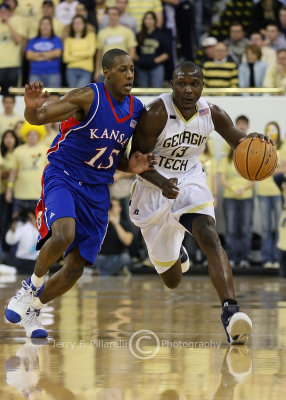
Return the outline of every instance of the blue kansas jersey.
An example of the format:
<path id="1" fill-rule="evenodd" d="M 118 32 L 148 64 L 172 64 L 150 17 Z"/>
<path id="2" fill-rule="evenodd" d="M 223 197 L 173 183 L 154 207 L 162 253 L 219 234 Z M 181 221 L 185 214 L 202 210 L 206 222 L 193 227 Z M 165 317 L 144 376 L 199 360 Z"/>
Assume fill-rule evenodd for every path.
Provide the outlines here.
<path id="1" fill-rule="evenodd" d="M 143 108 L 143 106 L 139 99 L 130 95 L 125 97 L 124 102 L 119 102 L 110 95 L 103 83 L 95 83 L 88 85 L 94 90 L 94 99 L 87 115 L 83 121 L 78 121 L 71 117 L 60 124 L 60 132 L 54 140 L 47 154 L 49 162 L 53 165 L 63 170 L 75 180 L 90 184 L 109 184 L 113 182 L 113 178 L 121 153 L 125 151 L 126 146 L 134 131 L 137 122 Z"/>

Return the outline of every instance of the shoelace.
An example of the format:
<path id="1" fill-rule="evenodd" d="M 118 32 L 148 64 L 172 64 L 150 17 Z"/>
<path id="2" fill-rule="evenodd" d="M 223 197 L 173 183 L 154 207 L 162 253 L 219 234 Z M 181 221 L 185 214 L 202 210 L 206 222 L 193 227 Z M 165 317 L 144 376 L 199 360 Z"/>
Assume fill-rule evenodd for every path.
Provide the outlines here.
<path id="1" fill-rule="evenodd" d="M 24 280 L 22 282 L 22 289 L 18 292 L 17 293 L 14 297 L 16 299 L 17 299 L 22 296 L 23 296 L 23 292 L 20 291 L 23 289 L 27 292 L 31 293 L 32 297 L 32 298 L 37 296 L 38 293 L 41 288 L 37 288 L 36 290 L 33 290 L 29 284 Z M 30 302 L 30 299 L 29 300 Z"/>
<path id="2" fill-rule="evenodd" d="M 22 326 L 26 325 L 25 326 L 25 328 L 27 328 L 31 327 L 32 324 L 34 328 L 35 326 L 38 328 L 43 329 L 41 324 L 38 320 L 37 317 L 39 316 L 40 312 L 40 310 L 35 309 L 31 310 L 31 307 L 27 312 L 26 316 L 23 319 L 20 324 Z"/>

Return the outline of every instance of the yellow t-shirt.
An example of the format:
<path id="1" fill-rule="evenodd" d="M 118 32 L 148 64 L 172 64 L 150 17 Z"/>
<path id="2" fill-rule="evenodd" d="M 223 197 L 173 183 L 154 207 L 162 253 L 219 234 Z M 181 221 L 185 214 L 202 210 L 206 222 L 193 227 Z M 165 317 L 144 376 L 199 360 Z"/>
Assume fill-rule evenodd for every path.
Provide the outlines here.
<path id="1" fill-rule="evenodd" d="M 64 40 L 64 44 L 63 61 L 67 64 L 67 68 L 78 68 L 93 72 L 94 68 L 94 57 L 96 49 L 96 38 L 95 33 L 89 32 L 85 37 L 80 39 L 69 37 Z"/>
<path id="2" fill-rule="evenodd" d="M 125 51 L 129 52 L 130 48 L 136 47 L 137 44 L 135 36 L 132 30 L 128 28 L 121 25 L 116 26 L 118 27 L 108 27 L 101 30 L 98 34 L 98 48 L 102 50 L 103 54 L 107 51 L 115 47 Z"/>
<path id="3" fill-rule="evenodd" d="M 141 29 L 142 20 L 145 13 L 149 11 L 153 11 L 155 13 L 159 12 L 163 10 L 162 4 L 160 0 L 133 0 L 128 2 L 127 12 L 129 13 L 135 18 L 137 22 L 137 26 Z"/>
<path id="4" fill-rule="evenodd" d="M 18 15 L 25 17 L 30 17 L 34 18 L 35 17 L 39 17 L 39 19 L 42 15 L 42 1 L 38 0 L 18 0 L 18 5 L 15 10 L 15 14 Z"/>
<path id="5" fill-rule="evenodd" d="M 12 169 L 13 163 L 13 153 L 6 153 L 5 157 L 2 157 L 2 161 L 1 170 L 4 171 L 9 171 Z M 0 189 L 0 193 L 2 194 L 6 192 L 8 179 L 6 178 L 2 178 L 1 181 Z"/>
<path id="6" fill-rule="evenodd" d="M 215 157 L 207 155 L 204 153 L 202 153 L 199 158 L 199 159 L 202 164 L 202 165 L 207 177 L 207 184 L 212 194 L 216 194 L 218 193 L 214 193 L 213 182 L 213 178 L 217 173 L 217 162 L 215 158 Z"/>
<path id="7" fill-rule="evenodd" d="M 14 129 L 15 126 L 17 122 L 24 119 L 24 117 L 16 114 L 10 115 L 8 116 L 4 114 L 0 114 L 0 141 L 5 131 L 9 129 Z"/>
<path id="8" fill-rule="evenodd" d="M 0 68 L 13 68 L 21 66 L 21 51 L 22 45 L 15 42 L 12 37 L 9 27 L 5 24 L 0 21 Z M 16 16 L 12 16 L 9 21 L 13 29 L 20 35 L 24 38 L 26 34 L 26 25 L 21 17 Z"/>
<path id="9" fill-rule="evenodd" d="M 262 196 L 278 196 L 280 195 L 280 191 L 278 187 L 274 181 L 272 175 L 264 180 L 260 181 L 257 182 L 256 191 L 257 195 Z M 282 144 L 278 150 L 277 149 L 278 161 L 278 165 L 280 160 L 286 161 L 286 143 L 282 141 Z"/>
<path id="10" fill-rule="evenodd" d="M 41 179 L 43 170 L 47 162 L 46 153 L 46 147 L 41 144 L 32 147 L 25 144 L 17 147 L 13 153 L 12 168 L 17 170 L 17 176 L 14 188 L 14 196 L 16 199 L 27 200 L 35 200 L 39 198 L 41 194 Z"/>
<path id="11" fill-rule="evenodd" d="M 219 161 L 218 172 L 220 173 L 224 173 L 227 180 L 235 190 L 245 186 L 249 181 L 240 176 L 236 170 L 233 161 L 229 162 L 228 157 L 224 157 Z M 240 199 L 238 200 L 244 199 L 248 199 L 253 197 L 253 188 L 248 188 L 250 189 L 245 190 L 242 196 L 238 196 L 231 190 L 225 187 L 223 189 L 223 197 L 227 198 Z"/>

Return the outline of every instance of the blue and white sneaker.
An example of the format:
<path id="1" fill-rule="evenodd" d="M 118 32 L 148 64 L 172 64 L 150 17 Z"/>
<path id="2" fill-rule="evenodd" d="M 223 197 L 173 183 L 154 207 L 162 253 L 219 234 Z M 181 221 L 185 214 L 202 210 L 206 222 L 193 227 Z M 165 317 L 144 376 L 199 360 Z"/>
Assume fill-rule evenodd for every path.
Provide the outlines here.
<path id="1" fill-rule="evenodd" d="M 190 267 L 190 262 L 188 254 L 186 249 L 182 244 L 180 251 L 181 263 L 182 273 L 183 273 L 187 272 Z"/>
<path id="2" fill-rule="evenodd" d="M 34 287 L 31 282 L 31 278 L 29 278 L 25 281 L 22 281 L 22 287 L 16 295 L 10 299 L 5 311 L 5 316 L 8 321 L 14 323 L 19 323 L 25 316 L 30 307 L 32 306 L 34 297 L 39 297 L 44 289 L 44 284 L 39 288 Z"/>
<path id="3" fill-rule="evenodd" d="M 26 336 L 29 338 L 46 338 L 48 335 L 48 333 L 43 327 L 38 319 L 38 318 L 40 314 L 40 310 L 36 309 L 35 308 L 31 306 L 27 312 L 25 317 L 21 319 L 20 326 L 24 327 L 26 332 Z"/>
<path id="4" fill-rule="evenodd" d="M 252 331 L 252 322 L 250 318 L 244 313 L 239 311 L 240 309 L 238 305 L 227 305 L 223 307 L 223 312 L 221 318 L 227 337 L 228 343 L 233 344 L 245 344 L 247 341 L 249 335 Z"/>

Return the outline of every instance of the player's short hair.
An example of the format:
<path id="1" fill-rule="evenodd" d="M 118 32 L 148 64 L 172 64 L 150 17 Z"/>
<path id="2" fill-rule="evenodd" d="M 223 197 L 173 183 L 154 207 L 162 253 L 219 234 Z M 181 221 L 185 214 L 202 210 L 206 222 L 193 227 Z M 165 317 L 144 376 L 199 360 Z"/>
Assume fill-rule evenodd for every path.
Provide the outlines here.
<path id="1" fill-rule="evenodd" d="M 177 76 L 179 71 L 182 70 L 188 69 L 193 71 L 203 79 L 203 74 L 202 70 L 198 65 L 193 62 L 189 61 L 182 61 L 182 62 L 178 64 L 175 68 L 173 72 L 173 80 Z"/>
<path id="2" fill-rule="evenodd" d="M 104 68 L 111 69 L 113 65 L 114 61 L 115 58 L 119 56 L 129 56 L 129 52 L 128 54 L 126 51 L 116 48 L 109 50 L 103 55 L 102 62 L 102 69 Z"/>

